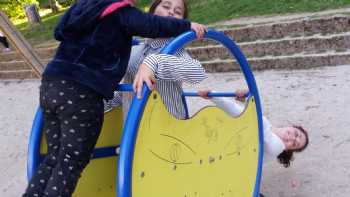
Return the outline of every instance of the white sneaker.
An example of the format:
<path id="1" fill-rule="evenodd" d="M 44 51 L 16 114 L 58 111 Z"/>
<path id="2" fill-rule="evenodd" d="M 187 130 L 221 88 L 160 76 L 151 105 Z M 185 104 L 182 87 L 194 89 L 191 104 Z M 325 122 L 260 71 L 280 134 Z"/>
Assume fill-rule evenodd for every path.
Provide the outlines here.
<path id="1" fill-rule="evenodd" d="M 10 52 L 12 50 L 10 48 L 7 48 L 3 49 L 3 52 Z"/>

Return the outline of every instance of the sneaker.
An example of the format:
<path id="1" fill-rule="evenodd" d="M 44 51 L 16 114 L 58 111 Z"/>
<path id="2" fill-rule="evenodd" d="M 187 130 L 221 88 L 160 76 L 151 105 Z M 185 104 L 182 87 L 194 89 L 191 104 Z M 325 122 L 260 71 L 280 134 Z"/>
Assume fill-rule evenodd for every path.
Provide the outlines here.
<path id="1" fill-rule="evenodd" d="M 7 48 L 3 49 L 3 52 L 10 52 L 12 50 L 10 48 Z"/>

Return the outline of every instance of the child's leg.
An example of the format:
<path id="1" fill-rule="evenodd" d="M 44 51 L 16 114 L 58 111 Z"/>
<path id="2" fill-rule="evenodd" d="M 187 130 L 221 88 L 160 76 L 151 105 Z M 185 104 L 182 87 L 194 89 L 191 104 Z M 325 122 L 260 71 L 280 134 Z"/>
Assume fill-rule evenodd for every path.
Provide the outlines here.
<path id="1" fill-rule="evenodd" d="M 76 100 L 72 98 L 71 102 L 80 102 L 75 107 L 67 108 L 67 110 L 60 115 L 63 122 L 68 122 L 68 124 L 63 124 L 61 128 L 62 135 L 61 146 L 59 151 L 58 162 L 57 166 L 53 169 L 52 176 L 47 185 L 46 191 L 47 196 L 52 197 L 56 196 L 69 197 L 73 192 L 80 177 L 81 173 L 88 163 L 90 159 L 102 126 L 103 118 L 103 105 L 101 97 L 95 97 L 90 94 L 89 98 Z M 83 97 L 88 95 L 85 93 L 81 93 Z"/>
<path id="2" fill-rule="evenodd" d="M 9 48 L 9 44 L 6 37 L 4 37 L 0 36 L 0 41 L 4 46 L 5 48 Z"/>
<path id="3" fill-rule="evenodd" d="M 49 151 L 54 157 L 49 157 L 42 163 L 28 187 L 25 197 L 31 197 L 38 193 L 40 197 L 45 196 L 55 197 L 59 196 L 66 197 L 71 196 L 74 190 L 80 174 L 89 161 L 92 152 L 101 129 L 103 120 L 103 106 L 102 97 L 89 89 L 74 83 L 62 80 L 63 81 L 55 81 L 43 82 L 41 90 L 41 102 L 48 105 L 58 118 L 55 120 L 51 119 L 47 121 L 45 125 L 56 125 L 56 120 L 58 120 L 57 126 L 59 126 L 60 133 L 52 133 L 52 130 L 47 131 L 46 126 L 43 131 L 49 134 L 47 138 L 49 147 Z M 46 183 L 41 187 L 37 187 L 36 190 L 30 188 L 32 184 L 40 183 L 42 182 Z M 59 145 L 57 146 L 57 140 L 59 140 Z M 45 172 L 42 169 L 47 169 Z M 43 172 L 46 174 L 42 176 Z"/>
<path id="4" fill-rule="evenodd" d="M 26 194 L 23 196 L 42 196 L 45 189 L 48 181 L 51 175 L 52 169 L 56 166 L 57 162 L 58 152 L 58 148 L 60 144 L 58 136 L 60 135 L 60 128 L 59 121 L 56 116 L 52 113 L 45 112 L 44 115 L 45 119 L 43 129 L 45 133 L 46 139 L 49 143 L 48 144 L 48 153 L 44 160 L 40 165 L 37 170 L 35 174 L 32 178 L 26 190 Z"/>
<path id="5" fill-rule="evenodd" d="M 39 166 L 36 172 L 30 181 L 26 190 L 26 192 L 23 196 L 27 197 L 32 196 L 42 196 L 49 178 L 50 178 L 52 170 L 56 165 L 57 163 L 58 152 L 60 144 L 60 121 L 57 116 L 57 115 L 48 103 L 47 100 L 51 100 L 46 93 L 42 93 L 47 89 L 49 84 L 44 83 L 40 86 L 40 105 L 43 110 L 43 115 L 44 119 L 43 124 L 43 131 L 45 135 L 48 146 L 48 151 L 47 155 L 44 160 Z"/>
<path id="6" fill-rule="evenodd" d="M 68 197 L 72 194 L 75 189 L 77 182 L 80 177 L 81 173 L 86 166 L 88 164 L 95 145 L 101 129 L 102 122 L 103 116 L 98 114 L 86 117 L 82 120 L 77 120 L 72 122 L 62 129 L 62 135 L 66 135 L 68 137 L 63 138 L 58 158 L 58 162 L 57 166 L 53 169 L 52 176 L 47 185 L 46 191 L 47 196 L 51 197 L 56 196 Z M 80 125 L 84 125 L 87 127 L 82 129 Z M 79 108 L 80 110 L 84 110 L 85 109 Z M 77 113 L 72 113 L 73 116 Z"/>
<path id="7" fill-rule="evenodd" d="M 54 85 L 55 86 L 64 86 L 64 88 L 56 88 L 61 90 L 55 93 L 57 98 L 53 98 L 57 103 L 61 103 L 58 107 L 57 111 L 61 125 L 61 132 L 59 152 L 57 159 L 57 165 L 52 170 L 51 176 L 47 184 L 44 192 L 44 196 L 55 197 L 59 196 L 64 197 L 69 197 L 73 192 L 81 173 L 88 163 L 99 135 L 102 126 L 104 111 L 102 97 L 89 89 L 72 82 L 62 81 L 62 84 Z"/>

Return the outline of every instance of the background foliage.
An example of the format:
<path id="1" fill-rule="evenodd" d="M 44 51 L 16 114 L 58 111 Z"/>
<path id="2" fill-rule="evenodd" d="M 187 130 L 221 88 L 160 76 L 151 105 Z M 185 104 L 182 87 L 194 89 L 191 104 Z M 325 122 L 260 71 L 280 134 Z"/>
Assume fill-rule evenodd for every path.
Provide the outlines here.
<path id="1" fill-rule="evenodd" d="M 5 14 L 11 18 L 23 18 L 25 17 L 25 13 L 23 8 L 26 4 L 30 4 L 35 3 L 33 4 L 39 5 L 38 1 L 36 0 L 0 0 L 0 9 L 5 12 Z"/>
<path id="2" fill-rule="evenodd" d="M 0 0 L 0 9 L 5 12 L 5 14 L 11 18 L 12 19 L 20 19 L 26 17 L 25 13 L 24 9 L 23 9 L 26 4 L 35 4 L 41 9 L 46 8 L 50 8 L 50 6 L 48 0 Z M 62 7 L 67 7 L 73 4 L 76 0 L 56 0 L 57 3 Z"/>
<path id="3" fill-rule="evenodd" d="M 323 10 L 350 7 L 350 0 L 187 0 L 190 10 L 190 20 L 202 23 L 209 24 L 224 20 L 246 16 L 280 15 L 279 14 L 302 12 L 311 12 Z M 42 14 L 43 29 L 29 26 L 26 19 L 12 21 L 17 21 L 16 26 L 29 41 L 33 43 L 38 43 L 54 39 L 53 38 L 53 29 L 64 12 L 75 0 L 56 0 L 61 6 L 59 13 L 51 13 L 49 9 L 47 13 Z M 19 16 L 23 17 L 25 16 L 22 8 L 18 2 L 35 2 L 40 4 L 40 8 L 48 8 L 48 0 L 0 0 L 0 9 L 5 10 L 12 20 Z M 144 11 L 148 10 L 148 7 L 153 0 L 138 0 L 137 6 Z M 17 5 L 16 9 L 21 11 L 12 11 L 15 3 Z M 43 9 L 39 10 L 43 13 Z M 24 14 L 16 14 L 20 12 Z"/>
<path id="4" fill-rule="evenodd" d="M 222 20 L 246 16 L 254 16 L 274 14 L 279 14 L 299 12 L 310 12 L 338 8 L 350 5 L 350 0 L 187 0 L 190 10 L 189 15 L 191 20 L 203 23 L 210 23 Z M 138 0 L 138 6 L 143 7 L 148 6 L 153 0 Z"/>

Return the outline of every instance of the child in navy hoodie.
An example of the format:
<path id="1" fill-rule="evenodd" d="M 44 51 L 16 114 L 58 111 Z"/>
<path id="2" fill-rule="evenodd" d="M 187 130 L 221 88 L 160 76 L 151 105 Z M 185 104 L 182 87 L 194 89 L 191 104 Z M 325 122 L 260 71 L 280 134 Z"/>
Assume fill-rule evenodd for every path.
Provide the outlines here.
<path id="1" fill-rule="evenodd" d="M 43 128 L 48 146 L 48 154 L 38 168 L 28 185 L 24 197 L 69 197 L 73 193 L 81 173 L 88 163 L 99 135 L 102 126 L 104 113 L 103 99 L 108 100 L 112 98 L 114 89 L 124 75 L 127 67 L 130 54 L 132 39 L 134 35 L 154 38 L 165 37 L 173 37 L 192 29 L 196 32 L 198 37 L 203 37 L 207 27 L 199 24 L 173 18 L 165 18 L 141 12 L 133 6 L 136 0 L 123 1 L 119 0 L 78 0 L 63 16 L 55 30 L 55 38 L 61 42 L 54 58 L 47 66 L 43 74 L 40 90 L 40 105 L 43 110 L 44 119 Z"/>

